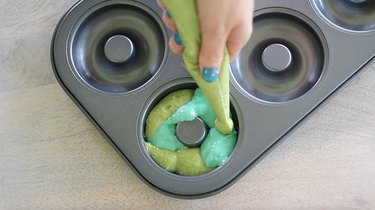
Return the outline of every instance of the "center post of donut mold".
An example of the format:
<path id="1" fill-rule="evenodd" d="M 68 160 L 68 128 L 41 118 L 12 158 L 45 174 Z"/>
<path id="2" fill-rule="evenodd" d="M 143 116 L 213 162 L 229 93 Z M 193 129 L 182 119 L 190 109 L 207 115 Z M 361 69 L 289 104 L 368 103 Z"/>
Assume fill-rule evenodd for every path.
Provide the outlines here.
<path id="1" fill-rule="evenodd" d="M 206 124 L 198 117 L 197 117 L 192 121 L 187 121 L 179 122 L 176 127 L 176 135 L 179 140 L 184 144 L 189 147 L 197 147 L 201 145 L 201 144 L 204 140 L 208 132 L 208 130 Z"/>
<path id="2" fill-rule="evenodd" d="M 114 63 L 119 63 L 126 62 L 132 56 L 134 52 L 134 48 L 133 43 L 128 37 L 121 35 L 117 35 L 112 37 L 106 42 L 104 49 L 104 52 L 107 59 Z"/>

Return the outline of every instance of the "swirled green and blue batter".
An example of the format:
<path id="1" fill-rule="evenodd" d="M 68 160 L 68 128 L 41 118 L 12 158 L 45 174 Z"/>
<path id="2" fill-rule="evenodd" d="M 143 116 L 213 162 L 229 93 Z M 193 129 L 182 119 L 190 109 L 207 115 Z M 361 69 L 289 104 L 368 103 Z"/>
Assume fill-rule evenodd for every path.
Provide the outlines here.
<path id="1" fill-rule="evenodd" d="M 223 164 L 231 154 L 235 146 L 237 139 L 237 133 L 234 129 L 232 133 L 226 135 L 221 133 L 214 127 L 216 117 L 214 112 L 199 87 L 196 91 L 188 89 L 176 91 L 168 95 L 159 102 L 151 111 L 146 121 L 146 148 L 151 157 L 162 167 L 168 171 L 187 176 L 193 176 L 206 173 Z M 198 116 L 210 129 L 208 134 L 199 148 L 189 148 L 179 141 L 176 135 L 176 125 L 180 122 L 193 120 Z"/>

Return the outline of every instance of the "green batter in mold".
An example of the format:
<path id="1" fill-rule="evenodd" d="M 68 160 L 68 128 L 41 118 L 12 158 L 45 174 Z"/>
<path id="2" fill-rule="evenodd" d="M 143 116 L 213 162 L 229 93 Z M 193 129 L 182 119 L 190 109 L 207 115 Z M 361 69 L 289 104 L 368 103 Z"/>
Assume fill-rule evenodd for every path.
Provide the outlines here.
<path id="1" fill-rule="evenodd" d="M 236 143 L 237 137 L 236 130 L 229 134 L 223 134 L 214 127 L 216 116 L 210 105 L 200 89 L 199 88 L 194 91 L 189 89 L 176 91 L 168 95 L 159 102 L 151 111 L 146 121 L 146 148 L 151 157 L 162 167 L 168 171 L 187 176 L 193 176 L 206 173 L 223 164 L 231 154 Z M 184 121 L 191 121 L 195 119 L 198 116 L 210 129 L 208 134 L 200 148 L 189 148 L 180 142 L 176 136 L 175 130 L 177 123 Z"/>

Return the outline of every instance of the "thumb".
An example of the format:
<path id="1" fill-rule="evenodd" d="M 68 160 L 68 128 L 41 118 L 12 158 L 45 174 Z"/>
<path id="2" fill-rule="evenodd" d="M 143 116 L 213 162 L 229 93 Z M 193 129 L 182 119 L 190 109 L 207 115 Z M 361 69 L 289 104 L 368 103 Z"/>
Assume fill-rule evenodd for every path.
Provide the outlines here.
<path id="1" fill-rule="evenodd" d="M 217 81 L 222 61 L 224 54 L 224 49 L 226 45 L 226 41 L 227 37 L 224 33 L 217 33 L 217 31 L 209 30 L 202 30 L 202 36 L 200 52 L 199 57 L 199 64 L 201 71 L 203 79 L 207 82 L 211 83 Z"/>

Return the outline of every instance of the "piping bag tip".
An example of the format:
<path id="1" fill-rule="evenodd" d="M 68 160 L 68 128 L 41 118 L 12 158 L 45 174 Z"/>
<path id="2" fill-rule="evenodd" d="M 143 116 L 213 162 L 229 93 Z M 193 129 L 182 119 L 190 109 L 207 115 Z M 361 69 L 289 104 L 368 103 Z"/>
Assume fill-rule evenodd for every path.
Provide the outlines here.
<path id="1" fill-rule="evenodd" d="M 224 134 L 229 134 L 233 132 L 234 123 L 231 118 L 230 108 L 229 63 L 229 54 L 226 48 L 224 52 L 224 57 L 221 66 L 218 78 L 215 82 L 210 83 L 205 81 L 200 73 L 198 59 L 200 50 L 201 38 L 201 31 L 199 19 L 197 13 L 196 0 L 163 0 L 164 3 L 173 17 L 176 26 L 180 34 L 185 47 L 184 51 L 182 55 L 187 72 L 188 71 L 202 91 L 215 113 L 217 118 L 215 122 L 215 128 L 220 132 Z"/>
<path id="2" fill-rule="evenodd" d="M 215 128 L 219 131 L 224 134 L 231 134 L 233 131 L 234 125 L 233 120 L 229 118 L 229 119 L 223 122 L 224 121 L 215 120 Z"/>

